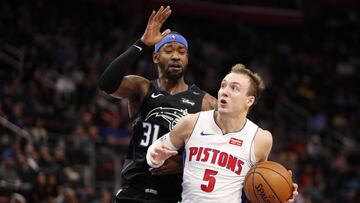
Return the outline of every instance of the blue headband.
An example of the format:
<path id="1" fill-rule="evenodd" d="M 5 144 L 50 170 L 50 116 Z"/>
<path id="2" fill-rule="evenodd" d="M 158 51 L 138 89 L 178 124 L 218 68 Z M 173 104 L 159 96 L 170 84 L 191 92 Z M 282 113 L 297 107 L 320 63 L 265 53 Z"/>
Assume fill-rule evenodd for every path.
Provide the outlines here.
<path id="1" fill-rule="evenodd" d="M 165 44 L 168 43 L 175 42 L 179 43 L 183 45 L 188 49 L 188 45 L 187 40 L 181 35 L 177 34 L 173 34 L 169 33 L 171 34 L 166 35 L 160 42 L 155 45 L 155 52 L 158 52 L 161 47 Z"/>

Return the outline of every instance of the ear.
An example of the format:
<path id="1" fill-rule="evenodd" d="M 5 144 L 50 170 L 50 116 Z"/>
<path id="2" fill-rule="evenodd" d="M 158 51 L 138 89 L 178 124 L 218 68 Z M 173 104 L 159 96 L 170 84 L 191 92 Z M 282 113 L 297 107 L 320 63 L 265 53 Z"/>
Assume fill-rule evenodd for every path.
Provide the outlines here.
<path id="1" fill-rule="evenodd" d="M 154 63 L 156 64 L 159 63 L 159 53 L 157 52 L 153 52 L 152 58 Z"/>
<path id="2" fill-rule="evenodd" d="M 253 96 L 248 96 L 247 101 L 247 103 L 246 103 L 248 107 L 252 106 L 253 105 L 255 101 L 255 97 Z"/>

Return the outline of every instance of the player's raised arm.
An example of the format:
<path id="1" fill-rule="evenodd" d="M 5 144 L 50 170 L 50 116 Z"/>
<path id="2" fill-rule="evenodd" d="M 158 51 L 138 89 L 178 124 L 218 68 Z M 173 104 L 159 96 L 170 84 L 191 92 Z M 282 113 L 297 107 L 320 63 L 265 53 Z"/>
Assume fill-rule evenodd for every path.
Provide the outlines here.
<path id="1" fill-rule="evenodd" d="M 141 40 L 145 45 L 149 46 L 153 46 L 157 43 L 161 41 L 161 39 L 171 32 L 171 30 L 167 29 L 161 33 L 160 30 L 163 24 L 170 15 L 171 14 L 171 10 L 169 6 L 168 5 L 165 9 L 162 5 L 159 10 L 157 12 L 153 11 L 152 12 L 149 18 L 147 26 L 141 38 Z"/>
<path id="2" fill-rule="evenodd" d="M 111 62 L 110 64 L 102 74 L 99 81 L 99 88 L 109 94 L 115 97 L 122 98 L 129 98 L 138 95 L 142 96 L 146 94 L 147 89 L 149 81 L 146 79 L 139 76 L 130 75 L 124 76 L 129 72 L 131 72 L 131 68 L 135 65 L 135 63 L 139 58 L 141 56 L 164 37 L 167 34 L 171 31 L 168 29 L 161 33 L 160 32 L 161 27 L 165 21 L 169 16 L 171 14 L 171 10 L 169 6 L 165 8 L 162 5 L 157 12 L 153 11 L 150 16 L 148 22 L 147 26 L 142 37 L 137 41 L 123 53 Z"/>

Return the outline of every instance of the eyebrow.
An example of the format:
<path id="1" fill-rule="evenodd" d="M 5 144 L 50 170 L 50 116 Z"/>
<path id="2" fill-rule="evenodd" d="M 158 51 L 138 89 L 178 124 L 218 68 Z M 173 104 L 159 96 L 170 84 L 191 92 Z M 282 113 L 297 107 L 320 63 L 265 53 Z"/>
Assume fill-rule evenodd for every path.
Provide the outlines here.
<path id="1" fill-rule="evenodd" d="M 238 82 L 234 81 L 229 83 L 232 84 L 237 84 L 241 86 L 242 85 Z M 224 78 L 222 81 L 223 82 L 227 82 Z"/>

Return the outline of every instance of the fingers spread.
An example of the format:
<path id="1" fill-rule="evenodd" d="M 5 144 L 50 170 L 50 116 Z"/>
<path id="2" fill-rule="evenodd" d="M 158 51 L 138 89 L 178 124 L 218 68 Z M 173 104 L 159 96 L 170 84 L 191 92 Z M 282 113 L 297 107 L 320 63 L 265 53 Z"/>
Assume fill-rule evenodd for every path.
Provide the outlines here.
<path id="1" fill-rule="evenodd" d="M 171 12 L 172 12 L 169 6 L 167 6 L 162 12 L 160 16 L 159 15 L 159 19 L 160 23 L 164 23 L 166 19 L 170 16 Z"/>
<path id="2" fill-rule="evenodd" d="M 154 18 L 156 12 L 153 10 L 148 20 L 148 22 L 151 22 Z"/>
<path id="3" fill-rule="evenodd" d="M 169 7 L 168 5 L 165 9 L 162 5 L 156 13 L 154 17 L 154 21 L 155 20 L 160 23 L 162 24 L 167 19 L 171 13 L 170 5 Z"/>
<path id="4" fill-rule="evenodd" d="M 160 159 L 164 160 L 168 158 L 177 154 L 179 152 L 175 151 L 172 151 L 166 148 L 167 147 L 160 146 L 162 147 L 155 147 L 152 155 L 154 155 L 154 156 L 159 158 Z"/>
<path id="5" fill-rule="evenodd" d="M 156 13 L 154 17 L 154 21 L 155 20 L 159 21 L 160 19 L 161 14 L 162 16 L 162 10 L 163 12 L 164 8 L 162 5 Z"/>

